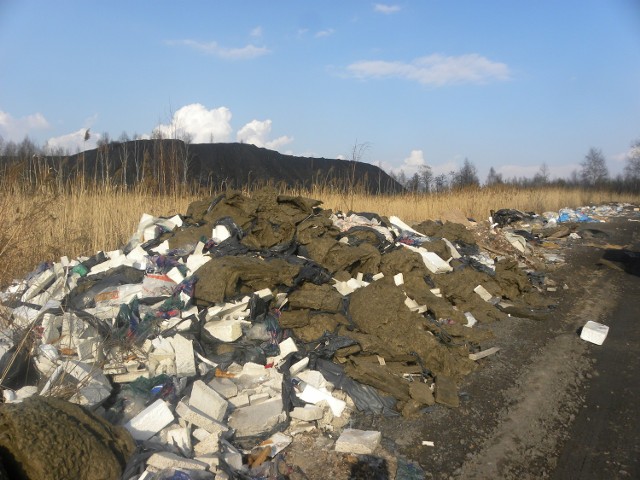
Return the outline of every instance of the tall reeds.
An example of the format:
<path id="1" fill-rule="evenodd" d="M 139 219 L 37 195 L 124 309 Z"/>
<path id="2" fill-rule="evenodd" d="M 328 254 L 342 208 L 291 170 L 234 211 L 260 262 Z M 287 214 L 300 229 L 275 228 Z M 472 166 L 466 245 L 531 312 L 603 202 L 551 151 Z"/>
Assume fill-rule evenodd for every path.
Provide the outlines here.
<path id="1" fill-rule="evenodd" d="M 100 250 L 108 251 L 119 248 L 126 243 L 134 231 L 142 212 L 158 216 L 168 216 L 185 212 L 190 202 L 220 192 L 213 187 L 204 189 L 187 186 L 162 193 L 141 183 L 134 187 L 67 180 L 61 188 L 59 179 L 45 171 L 27 184 L 18 177 L 20 171 L 5 170 L 0 180 L 0 288 L 15 278 L 19 278 L 43 261 L 57 261 L 63 255 L 72 258 L 82 255 L 91 255 Z M 479 221 L 487 219 L 491 209 L 510 208 L 541 213 L 550 210 L 616 201 L 635 203 L 640 202 L 640 194 L 621 194 L 616 192 L 554 187 L 531 189 L 503 186 L 446 192 L 437 194 L 409 193 L 390 195 L 372 195 L 354 185 L 349 191 L 329 185 L 315 185 L 308 189 L 292 188 L 279 184 L 276 189 L 283 194 L 307 196 L 321 200 L 324 208 L 336 211 L 376 212 L 381 215 L 397 215 L 408 223 L 431 219 L 444 219 L 462 215 Z M 253 190 L 246 186 L 242 191 L 250 196 Z"/>

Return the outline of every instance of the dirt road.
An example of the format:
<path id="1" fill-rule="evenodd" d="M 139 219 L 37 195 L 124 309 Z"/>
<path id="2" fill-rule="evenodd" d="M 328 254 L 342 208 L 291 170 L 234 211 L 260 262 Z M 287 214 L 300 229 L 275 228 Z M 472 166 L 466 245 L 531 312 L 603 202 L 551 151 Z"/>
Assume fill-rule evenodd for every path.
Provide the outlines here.
<path id="1" fill-rule="evenodd" d="M 483 361 L 483 368 L 468 377 L 461 389 L 462 405 L 457 409 L 435 408 L 417 420 L 366 417 L 358 419 L 359 428 L 378 429 L 383 432 L 383 448 L 396 454 L 400 464 L 406 459 L 418 460 L 427 478 L 496 479 L 613 479 L 640 478 L 640 409 L 638 401 L 640 390 L 636 370 L 640 364 L 640 273 L 634 252 L 640 252 L 640 224 L 620 217 L 605 224 L 584 224 L 580 229 L 596 229 L 602 233 L 586 231 L 567 251 L 567 264 L 551 274 L 561 288 L 555 293 L 558 307 L 552 319 L 541 321 L 519 319 L 492 325 L 496 336 L 492 344 L 501 348 L 499 353 Z M 580 340 L 578 331 L 588 319 L 610 325 L 610 333 L 602 347 Z M 434 441 L 435 447 L 423 446 L 423 440 Z"/>

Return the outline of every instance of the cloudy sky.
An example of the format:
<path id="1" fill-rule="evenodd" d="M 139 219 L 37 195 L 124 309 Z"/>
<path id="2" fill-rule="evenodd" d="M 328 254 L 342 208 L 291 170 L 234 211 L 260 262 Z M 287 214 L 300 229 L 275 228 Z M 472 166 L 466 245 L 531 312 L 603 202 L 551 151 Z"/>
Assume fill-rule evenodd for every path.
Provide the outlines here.
<path id="1" fill-rule="evenodd" d="M 158 128 L 167 134 L 189 134 L 195 143 L 241 141 L 291 154 L 335 158 L 348 157 L 355 145 L 366 145 L 361 160 L 411 174 L 426 163 L 438 174 L 459 168 L 466 157 L 476 165 L 483 180 L 491 166 L 506 177 L 535 174 L 544 161 L 554 176 L 569 176 L 592 146 L 602 149 L 612 174 L 621 172 L 631 141 L 640 138 L 640 2 L 636 0 L 464 0 L 454 1 L 416 0 L 382 3 L 355 0 L 315 1 L 112 1 L 107 2 L 0 0 L 0 134 L 4 140 L 21 141 L 26 134 L 41 145 L 80 149 L 87 127 L 93 134 L 87 148 L 104 132 L 117 139 L 123 131 L 144 136 Z"/>

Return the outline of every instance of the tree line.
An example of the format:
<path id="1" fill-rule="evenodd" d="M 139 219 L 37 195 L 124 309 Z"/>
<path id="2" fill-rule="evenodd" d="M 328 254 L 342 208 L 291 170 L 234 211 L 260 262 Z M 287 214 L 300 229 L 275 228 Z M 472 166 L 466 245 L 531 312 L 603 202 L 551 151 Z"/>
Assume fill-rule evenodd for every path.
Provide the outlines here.
<path id="1" fill-rule="evenodd" d="M 160 130 L 155 129 L 151 139 L 143 139 L 136 134 L 132 139 L 125 132 L 115 141 L 106 133 L 100 134 L 95 151 L 71 153 L 63 148 L 43 148 L 26 136 L 21 142 L 5 141 L 0 135 L 0 179 L 18 178 L 25 184 L 35 186 L 45 183 L 54 183 L 60 188 L 75 180 L 84 186 L 87 181 L 97 185 L 118 185 L 126 187 L 143 184 L 158 189 L 160 194 L 190 186 L 193 160 L 190 150 L 191 138 L 165 139 Z M 522 187 L 559 186 L 607 189 L 622 191 L 640 192 L 640 138 L 632 143 L 622 174 L 611 178 L 602 149 L 591 147 L 580 163 L 580 169 L 575 171 L 567 178 L 551 179 L 549 166 L 544 162 L 533 177 L 514 177 L 506 180 L 492 165 L 484 182 L 480 180 L 476 167 L 469 159 L 465 159 L 460 169 L 434 176 L 431 166 L 422 165 L 418 171 L 409 176 L 403 171 L 386 173 L 409 192 L 440 193 L 467 188 L 492 187 L 504 185 Z M 360 161 L 363 153 L 354 151 L 354 161 Z M 91 134 L 87 128 L 84 137 L 85 145 Z M 197 183 L 203 186 L 207 179 L 197 178 Z"/>
<path id="2" fill-rule="evenodd" d="M 440 193 L 467 188 L 478 188 L 483 185 L 488 187 L 505 186 L 529 187 L 558 186 L 606 189 L 611 189 L 617 191 L 640 192 L 640 139 L 632 142 L 630 151 L 627 156 L 623 173 L 612 177 L 609 172 L 604 154 L 601 149 L 594 147 L 590 148 L 580 163 L 580 169 L 574 170 L 568 178 L 561 178 L 551 179 L 549 166 L 545 162 L 541 165 L 537 173 L 532 177 L 513 177 L 506 180 L 492 165 L 484 183 L 480 180 L 476 166 L 466 158 L 459 170 L 453 170 L 446 174 L 433 175 L 432 166 L 426 165 L 421 166 L 418 171 L 409 176 L 402 170 L 398 172 L 389 172 L 389 175 L 411 192 Z"/>

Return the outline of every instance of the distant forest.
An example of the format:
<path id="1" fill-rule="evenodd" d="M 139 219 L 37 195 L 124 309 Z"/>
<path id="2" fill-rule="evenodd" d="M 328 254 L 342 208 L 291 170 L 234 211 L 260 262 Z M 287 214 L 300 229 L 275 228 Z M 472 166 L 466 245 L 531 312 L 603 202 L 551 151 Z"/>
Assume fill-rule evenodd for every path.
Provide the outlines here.
<path id="1" fill-rule="evenodd" d="M 543 162 L 534 177 L 505 178 L 492 166 L 484 182 L 480 179 L 473 163 L 466 158 L 460 169 L 446 174 L 434 175 L 430 166 L 425 165 L 412 174 L 385 172 L 378 167 L 362 161 L 363 145 L 354 146 L 352 159 L 344 160 L 290 156 L 249 144 L 231 143 L 193 144 L 186 139 L 179 140 L 159 138 L 143 139 L 131 139 L 125 134 L 115 141 L 103 134 L 94 149 L 73 153 L 41 147 L 27 137 L 18 143 L 0 138 L 0 181 L 5 185 L 18 182 L 24 185 L 40 186 L 45 185 L 67 190 L 71 185 L 111 185 L 127 188 L 142 186 L 161 193 L 180 190 L 239 188 L 269 185 L 307 189 L 316 186 L 344 191 L 356 189 L 376 194 L 408 192 L 441 193 L 462 188 L 507 186 L 530 187 L 553 186 L 591 188 L 630 192 L 640 192 L 640 139 L 632 143 L 623 174 L 611 177 L 602 151 L 594 146 L 588 150 L 580 165 L 568 178 L 551 179 L 549 166 Z M 87 129 L 85 139 L 90 135 Z"/>

